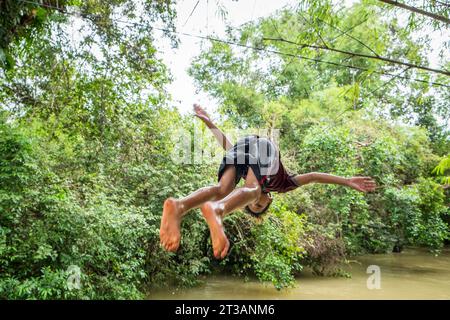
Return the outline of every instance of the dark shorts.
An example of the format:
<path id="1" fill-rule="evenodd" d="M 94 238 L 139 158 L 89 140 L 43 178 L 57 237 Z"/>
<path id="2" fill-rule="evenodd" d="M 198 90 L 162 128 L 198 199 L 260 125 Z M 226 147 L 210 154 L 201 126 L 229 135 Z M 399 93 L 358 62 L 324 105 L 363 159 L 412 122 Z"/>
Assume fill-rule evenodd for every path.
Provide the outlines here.
<path id="1" fill-rule="evenodd" d="M 248 136 L 241 139 L 230 149 L 226 153 L 220 165 L 218 173 L 219 182 L 224 173 L 226 168 L 231 165 L 236 168 L 236 173 L 235 184 L 238 184 L 241 178 L 246 178 L 249 168 L 251 168 L 264 192 L 264 183 L 267 177 L 276 173 L 278 169 L 278 164 L 279 154 L 274 144 L 270 140 L 256 136 Z"/>

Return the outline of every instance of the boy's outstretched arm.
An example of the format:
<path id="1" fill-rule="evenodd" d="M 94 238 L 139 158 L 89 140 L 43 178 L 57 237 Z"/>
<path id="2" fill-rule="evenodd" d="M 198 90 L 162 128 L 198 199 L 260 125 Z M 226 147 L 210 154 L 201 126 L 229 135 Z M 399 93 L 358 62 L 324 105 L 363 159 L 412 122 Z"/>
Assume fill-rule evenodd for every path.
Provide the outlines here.
<path id="1" fill-rule="evenodd" d="M 194 104 L 194 108 L 195 116 L 196 116 L 202 120 L 211 131 L 216 138 L 219 143 L 224 149 L 226 151 L 233 147 L 233 146 L 229 140 L 225 135 L 210 119 L 210 118 L 203 108 L 199 105 L 198 104 Z"/>
<path id="2" fill-rule="evenodd" d="M 370 192 L 375 190 L 376 184 L 374 180 L 370 177 L 359 177 L 346 178 L 324 173 L 313 172 L 309 173 L 296 175 L 293 179 L 299 186 L 311 183 L 337 184 L 349 187 L 361 192 Z"/>

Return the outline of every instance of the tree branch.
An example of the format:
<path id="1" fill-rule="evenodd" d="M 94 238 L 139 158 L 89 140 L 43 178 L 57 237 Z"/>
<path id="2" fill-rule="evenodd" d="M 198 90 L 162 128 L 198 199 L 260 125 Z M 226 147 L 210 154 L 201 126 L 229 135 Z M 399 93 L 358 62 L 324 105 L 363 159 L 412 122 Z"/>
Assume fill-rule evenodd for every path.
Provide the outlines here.
<path id="1" fill-rule="evenodd" d="M 399 7 L 410 11 L 416 13 L 424 15 L 443 22 L 447 24 L 450 24 L 450 19 L 444 16 L 439 15 L 431 12 L 426 11 L 422 9 L 407 5 L 407 4 L 396 2 L 398 1 L 390 0 L 379 0 L 379 1 Z"/>

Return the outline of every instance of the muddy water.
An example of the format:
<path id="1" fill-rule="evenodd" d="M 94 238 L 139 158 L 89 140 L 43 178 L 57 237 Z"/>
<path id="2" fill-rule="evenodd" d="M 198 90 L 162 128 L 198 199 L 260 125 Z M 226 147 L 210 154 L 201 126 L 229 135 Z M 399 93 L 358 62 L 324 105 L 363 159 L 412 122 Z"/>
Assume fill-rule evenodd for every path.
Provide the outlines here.
<path id="1" fill-rule="evenodd" d="M 355 259 L 344 269 L 351 273 L 351 278 L 333 277 L 319 277 L 306 270 L 297 279 L 295 288 L 276 291 L 271 284 L 264 284 L 254 280 L 245 282 L 243 279 L 230 276 L 210 276 L 206 278 L 203 284 L 197 287 L 186 289 L 179 289 L 173 288 L 153 291 L 148 295 L 148 299 L 450 299 L 450 248 L 446 248 L 440 255 L 436 257 L 424 250 L 408 249 L 401 253 L 397 253 L 378 255 L 366 255 Z M 378 272 L 367 273 L 368 266 L 378 266 L 380 278 L 375 278 Z M 372 289 L 368 289 L 368 280 L 370 276 L 369 285 Z"/>

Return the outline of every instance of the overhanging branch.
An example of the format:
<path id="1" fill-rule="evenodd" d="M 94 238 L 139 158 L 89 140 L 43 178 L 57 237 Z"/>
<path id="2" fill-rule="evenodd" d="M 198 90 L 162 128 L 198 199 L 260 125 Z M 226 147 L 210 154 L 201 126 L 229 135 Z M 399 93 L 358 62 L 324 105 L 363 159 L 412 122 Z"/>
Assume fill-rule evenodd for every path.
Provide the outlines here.
<path id="1" fill-rule="evenodd" d="M 450 24 L 450 19 L 444 16 L 439 15 L 431 12 L 426 11 L 422 9 L 407 5 L 408 4 L 398 2 L 393 0 L 379 0 L 379 1 L 399 7 L 410 11 L 416 13 L 427 16 L 432 18 L 443 22 L 447 24 Z"/>

